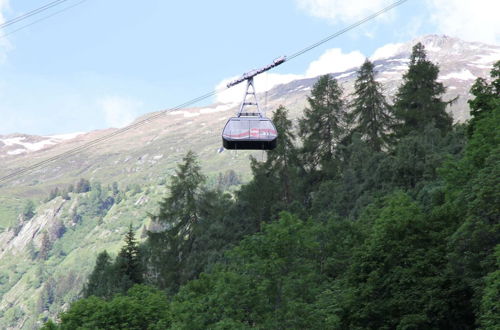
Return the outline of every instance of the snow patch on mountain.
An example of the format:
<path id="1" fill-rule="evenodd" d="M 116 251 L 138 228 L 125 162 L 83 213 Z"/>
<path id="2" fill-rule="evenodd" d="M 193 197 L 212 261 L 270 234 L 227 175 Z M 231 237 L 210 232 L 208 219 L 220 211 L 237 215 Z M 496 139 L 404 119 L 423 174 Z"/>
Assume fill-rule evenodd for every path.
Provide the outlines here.
<path id="1" fill-rule="evenodd" d="M 227 111 L 237 105 L 233 103 L 228 103 L 226 104 L 220 104 L 214 107 L 209 107 L 200 109 L 199 112 L 200 114 L 213 113 Z"/>
<path id="2" fill-rule="evenodd" d="M 348 77 L 355 74 L 357 72 L 355 71 L 349 71 L 351 72 L 344 73 L 339 75 L 334 78 L 339 79 L 340 79 Z"/>
<path id="3" fill-rule="evenodd" d="M 446 75 L 439 77 L 439 80 L 455 79 L 464 80 L 475 80 L 477 77 L 470 72 L 470 71 L 466 69 L 462 69 L 461 71 L 456 72 L 452 72 Z"/>
<path id="4" fill-rule="evenodd" d="M 238 104 L 235 103 L 225 103 L 221 104 L 218 104 L 211 107 L 202 108 L 198 110 L 195 109 L 183 110 L 172 111 L 167 114 L 174 116 L 177 115 L 181 115 L 185 118 L 187 118 L 196 117 L 204 114 L 208 114 L 227 111 L 233 108 Z"/>
<path id="5" fill-rule="evenodd" d="M 493 63 L 500 60 L 500 49 L 489 54 L 477 56 L 476 60 L 473 63 L 482 65 L 487 64 Z"/>
<path id="6" fill-rule="evenodd" d="M 76 132 L 74 133 L 65 134 L 46 136 L 34 136 L 18 134 L 4 136 L 0 136 L 0 156 L 4 151 L 4 154 L 11 155 L 18 155 L 38 151 L 57 144 L 63 141 L 70 140 L 75 138 L 84 133 L 80 132 Z"/>

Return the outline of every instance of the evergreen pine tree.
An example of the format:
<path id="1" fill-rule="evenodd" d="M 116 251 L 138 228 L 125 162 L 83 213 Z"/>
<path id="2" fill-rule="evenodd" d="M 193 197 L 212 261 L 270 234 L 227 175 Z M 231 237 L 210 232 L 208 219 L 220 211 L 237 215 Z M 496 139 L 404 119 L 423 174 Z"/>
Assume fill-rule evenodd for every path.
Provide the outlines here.
<path id="1" fill-rule="evenodd" d="M 46 231 L 42 233 L 42 238 L 40 250 L 38 256 L 39 259 L 46 260 L 48 259 L 50 251 L 52 247 L 52 244 L 49 237 L 47 232 Z"/>
<path id="2" fill-rule="evenodd" d="M 24 220 L 30 220 L 35 214 L 35 205 L 33 201 L 31 200 L 27 200 L 24 205 L 22 213 Z"/>
<path id="3" fill-rule="evenodd" d="M 298 162 L 297 157 L 297 150 L 294 144 L 295 136 L 292 130 L 293 130 L 292 122 L 288 118 L 288 110 L 281 105 L 275 112 L 273 116 L 273 121 L 276 126 L 279 136 L 279 142 L 276 148 L 267 153 L 267 159 L 264 166 L 276 176 L 278 187 L 281 192 L 280 201 L 287 205 L 291 203 L 293 198 L 292 185 L 292 181 L 296 172 L 295 170 Z"/>
<path id="4" fill-rule="evenodd" d="M 304 110 L 304 116 L 299 122 L 299 136 L 301 137 L 303 144 L 302 154 L 307 167 L 313 170 L 324 169 L 333 159 L 336 147 L 343 137 L 345 132 L 346 112 L 342 95 L 342 89 L 334 78 L 329 75 L 325 75 L 320 77 L 313 87 L 311 95 L 308 99 L 309 107 Z"/>
<path id="5" fill-rule="evenodd" d="M 398 137 L 402 137 L 414 131 L 418 132 L 422 132 L 427 125 L 431 124 L 437 128 L 443 133 L 447 133 L 451 129 L 452 123 L 452 117 L 446 113 L 445 108 L 451 101 L 447 102 L 442 100 L 441 97 L 445 91 L 443 84 L 437 81 L 439 70 L 438 66 L 427 59 L 424 47 L 421 43 L 417 43 L 414 47 L 410 59 L 410 63 L 408 71 L 403 76 L 403 84 L 400 86 L 396 95 L 394 106 L 394 112 L 398 122 L 395 126 L 395 132 Z"/>
<path id="6" fill-rule="evenodd" d="M 471 88 L 470 92 L 474 95 L 474 99 L 468 101 L 471 110 L 470 112 L 472 117 L 469 123 L 468 132 L 470 137 L 471 137 L 479 119 L 480 119 L 487 113 L 491 113 L 494 108 L 498 106 L 498 100 L 500 97 L 500 61 L 496 61 L 491 72 L 492 83 L 488 83 L 484 78 L 478 78 Z"/>
<path id="7" fill-rule="evenodd" d="M 196 198 L 200 191 L 202 183 L 204 183 L 206 179 L 201 172 L 201 168 L 194 152 L 189 151 L 183 159 L 183 163 L 179 164 L 176 171 L 176 175 L 172 177 L 172 181 L 169 187 L 170 192 L 170 196 L 164 199 L 160 206 L 160 214 L 154 219 L 164 224 L 170 228 L 178 228 L 179 234 L 183 233 L 187 234 L 190 225 L 196 222 L 199 216 L 197 210 L 197 202 Z"/>
<path id="8" fill-rule="evenodd" d="M 96 263 L 92 272 L 89 277 L 87 282 L 83 290 L 83 294 L 85 298 L 91 296 L 95 296 L 107 299 L 111 298 L 114 292 L 114 285 L 116 284 L 110 256 L 106 251 L 102 251 L 97 257 Z"/>
<path id="9" fill-rule="evenodd" d="M 358 74 L 355 84 L 354 99 L 352 103 L 352 110 L 351 115 L 354 120 L 355 124 L 354 130 L 360 133 L 363 140 L 375 151 L 381 151 L 386 144 L 389 128 L 392 120 L 389 111 L 389 107 L 384 96 L 381 91 L 381 84 L 375 80 L 374 66 L 367 58 L 357 74 Z"/>
<path id="10" fill-rule="evenodd" d="M 294 144 L 295 137 L 292 131 L 292 122 L 287 118 L 288 113 L 287 109 L 281 106 L 274 112 L 273 121 L 278 132 L 279 140 L 277 147 L 273 150 L 267 152 L 267 160 L 264 162 L 258 162 L 255 158 L 251 157 L 251 167 L 254 180 L 243 186 L 237 194 L 238 198 L 238 206 L 246 217 L 245 222 L 251 224 L 255 232 L 259 230 L 262 222 L 277 219 L 278 215 L 281 210 L 289 210 L 291 203 L 296 197 L 296 190 L 293 183 L 298 178 L 297 167 L 298 162 L 297 155 L 297 150 Z"/>
<path id="11" fill-rule="evenodd" d="M 159 214 L 152 217 L 152 221 L 164 229 L 148 233 L 147 245 L 148 249 L 147 263 L 148 267 L 147 274 L 148 280 L 161 288 L 169 288 L 173 291 L 176 291 L 181 282 L 181 266 L 184 261 L 184 257 L 191 247 L 191 234 L 200 217 L 199 200 L 202 185 L 206 179 L 202 173 L 195 152 L 189 151 L 183 159 L 183 163 L 179 164 L 175 174 L 169 187 L 170 195 L 161 202 Z"/>
<path id="12" fill-rule="evenodd" d="M 130 224 L 129 229 L 124 238 L 125 244 L 120 251 L 117 257 L 115 264 L 116 270 L 122 282 L 122 291 L 124 292 L 130 288 L 134 284 L 142 283 L 142 269 L 140 261 L 139 248 L 132 226 Z"/>

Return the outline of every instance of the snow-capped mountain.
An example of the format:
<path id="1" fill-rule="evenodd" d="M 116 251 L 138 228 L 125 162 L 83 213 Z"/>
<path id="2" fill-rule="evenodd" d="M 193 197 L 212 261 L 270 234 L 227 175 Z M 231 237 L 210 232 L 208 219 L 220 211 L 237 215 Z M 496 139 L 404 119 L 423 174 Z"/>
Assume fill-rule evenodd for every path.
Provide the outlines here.
<path id="1" fill-rule="evenodd" d="M 87 151 L 82 155 L 76 156 L 64 163 L 52 165 L 59 170 L 40 169 L 39 173 L 27 174 L 21 180 L 26 182 L 41 179 L 46 180 L 53 176 L 65 176 L 64 172 L 100 177 L 100 173 L 107 173 L 104 178 L 112 179 L 107 169 L 116 175 L 134 172 L 138 175 L 148 167 L 147 176 L 161 170 L 161 164 L 172 164 L 184 150 L 191 149 L 205 155 L 215 170 L 220 171 L 222 166 L 234 166 L 235 159 L 225 153 L 218 153 L 220 146 L 220 133 L 226 119 L 235 113 L 239 104 L 233 103 L 223 104 L 219 103 L 201 108 L 182 109 L 159 117 L 138 129 L 131 130 Z M 463 122 L 469 118 L 469 109 L 467 101 L 471 96 L 468 91 L 478 76 L 488 79 L 493 63 L 500 59 L 500 46 L 466 41 L 446 36 L 428 35 L 400 44 L 389 44 L 378 49 L 371 58 L 377 72 L 377 78 L 381 83 L 390 102 L 402 82 L 401 77 L 407 70 L 412 47 L 418 42 L 422 42 L 427 52 L 428 58 L 439 66 L 440 70 L 439 80 L 443 82 L 447 90 L 444 100 L 456 100 L 448 109 L 456 122 Z M 4 175 L 35 161 L 44 159 L 78 146 L 109 133 L 109 130 L 89 132 L 85 134 L 78 133 L 60 136 L 31 136 L 20 134 L 0 136 L 0 159 L 4 164 L 0 169 L 0 175 Z M 278 85 L 260 96 L 261 106 L 271 111 L 282 105 L 288 108 L 292 119 L 300 117 L 307 102 L 307 97 L 318 77 L 295 80 L 285 84 Z M 345 97 L 352 95 L 357 67 L 341 72 L 330 73 L 343 85 Z M 131 163 L 133 159 L 138 159 L 136 164 Z"/>
<path id="2" fill-rule="evenodd" d="M 385 45 L 377 50 L 370 59 L 374 63 L 378 81 L 381 82 L 390 101 L 400 85 L 402 76 L 407 70 L 410 61 L 409 59 L 413 46 L 420 41 L 424 46 L 429 60 L 438 65 L 440 70 L 439 79 L 447 89 L 444 99 L 449 100 L 459 98 L 447 109 L 451 114 L 456 122 L 462 122 L 470 118 L 467 100 L 471 97 L 469 91 L 476 78 L 481 77 L 488 79 L 493 64 L 500 59 L 500 46 L 481 43 L 464 41 L 457 38 L 439 35 L 427 35 L 405 43 Z M 268 97 L 271 101 L 277 98 L 286 103 L 286 99 L 291 98 L 295 100 L 300 99 L 299 94 L 303 97 L 308 93 L 317 78 L 309 78 L 294 81 L 276 87 L 268 92 Z M 345 71 L 331 73 L 342 85 L 347 96 L 353 92 L 353 86 L 356 76 L 356 72 L 359 68 L 355 67 Z"/>
<path id="3" fill-rule="evenodd" d="M 73 139 L 82 134 L 84 134 L 80 132 L 76 133 L 47 136 L 37 136 L 21 134 L 0 135 L 0 157 L 4 157 L 10 155 L 19 155 L 41 150 L 55 145 L 64 141 Z"/>
<path id="4" fill-rule="evenodd" d="M 128 228 L 130 218 L 145 222 L 149 212 L 154 212 L 158 202 L 165 193 L 164 178 L 173 172 L 177 163 L 189 149 L 195 151 L 199 156 L 204 173 L 214 176 L 229 169 L 235 169 L 239 174 L 249 173 L 248 152 L 222 152 L 220 134 L 226 120 L 236 112 L 238 103 L 219 104 L 170 112 L 143 125 L 67 157 L 62 157 L 44 167 L 39 167 L 16 176 L 12 180 L 0 183 L 0 236 L 0 261 L 7 273 L 1 277 L 0 312 L 0 322 L 16 314 L 15 328 L 21 328 L 29 318 L 39 319 L 33 311 L 37 300 L 54 287 L 48 284 L 57 282 L 57 290 L 62 292 L 61 297 L 76 297 L 93 265 L 88 257 L 105 248 L 117 249 L 123 237 L 119 228 Z M 469 90 L 476 77 L 488 78 L 493 63 L 500 59 L 500 46 L 465 41 L 444 36 L 429 35 L 401 44 L 393 44 L 382 47 L 372 57 L 378 77 L 390 101 L 401 82 L 402 75 L 406 72 L 412 47 L 419 41 L 424 44 L 430 60 L 439 65 L 440 71 L 439 78 L 447 88 L 445 99 L 459 98 L 448 110 L 456 121 L 463 121 L 470 117 L 467 102 L 470 97 Z M 128 196 L 119 206 L 114 206 L 98 226 L 88 225 L 82 226 L 59 245 L 60 251 L 57 257 L 49 261 L 56 271 L 50 276 L 41 271 L 41 263 L 30 256 L 35 249 L 40 249 L 44 234 L 57 235 L 62 225 L 72 228 L 79 220 L 68 215 L 76 214 L 81 204 L 77 196 L 68 200 L 59 197 L 41 205 L 33 218 L 26 220 L 19 213 L 26 199 L 40 201 L 48 196 L 49 191 L 57 187 L 63 189 L 81 178 L 98 181 L 106 185 L 118 181 L 121 188 L 140 183 L 147 187 L 145 192 L 137 193 L 131 189 Z M 65 153 L 111 133 L 115 129 L 108 129 L 83 133 L 47 136 L 34 136 L 19 134 L 0 136 L 0 177 L 13 173 L 29 166 Z M 281 105 L 289 109 L 291 119 L 295 120 L 301 116 L 316 77 L 296 80 L 275 87 L 259 97 L 262 106 L 271 111 Z M 346 98 L 352 93 L 358 67 L 331 74 L 342 84 Z M 57 303 L 61 309 L 66 308 L 68 301 L 61 298 Z M 67 266 L 78 262 L 78 272 L 72 271 Z M 265 157 L 263 152 L 257 151 L 252 154 L 258 159 Z M 44 310 L 42 315 L 48 316 L 49 312 Z"/>

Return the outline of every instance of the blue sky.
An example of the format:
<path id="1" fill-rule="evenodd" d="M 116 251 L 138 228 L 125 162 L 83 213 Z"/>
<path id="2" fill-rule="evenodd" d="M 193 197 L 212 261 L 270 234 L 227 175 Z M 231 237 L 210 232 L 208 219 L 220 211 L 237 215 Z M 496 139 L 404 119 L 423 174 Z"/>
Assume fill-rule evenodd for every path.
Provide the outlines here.
<path id="1" fill-rule="evenodd" d="M 0 135 L 18 132 L 41 135 L 58 134 L 122 126 L 141 114 L 172 107 L 212 90 L 224 80 L 269 63 L 276 57 L 291 54 L 389 4 L 395 0 L 262 0 L 244 1 L 214 0 L 210 1 L 118 0 L 87 0 L 71 9 L 0 39 Z M 500 20 L 495 16 L 500 10 L 499 0 L 410 0 L 388 14 L 342 36 L 277 68 L 266 80 L 274 82 L 343 69 L 389 43 L 405 42 L 420 35 L 433 33 L 446 34 L 468 40 L 498 44 L 500 40 Z M 0 0 L 1 20 L 6 21 L 45 4 L 50 0 L 16 1 Z M 3 30 L 7 33 L 63 8 L 75 4 L 81 0 L 68 0 L 65 4 Z M 225 101 L 223 96 L 217 101 Z"/>

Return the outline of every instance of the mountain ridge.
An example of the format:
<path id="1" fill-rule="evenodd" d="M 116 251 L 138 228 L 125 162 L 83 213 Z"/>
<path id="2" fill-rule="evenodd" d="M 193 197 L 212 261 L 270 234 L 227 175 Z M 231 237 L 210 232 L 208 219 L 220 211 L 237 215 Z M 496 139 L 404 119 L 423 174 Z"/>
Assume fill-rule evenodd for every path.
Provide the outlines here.
<path id="1" fill-rule="evenodd" d="M 187 108 L 169 112 L 141 126 L 73 156 L 52 163 L 47 166 L 25 174 L 3 184 L 0 190 L 21 197 L 40 197 L 38 193 L 29 193 L 34 187 L 45 194 L 53 187 L 74 182 L 80 177 L 86 177 L 108 183 L 112 181 L 145 182 L 160 175 L 172 173 L 175 164 L 189 148 L 198 153 L 208 173 L 215 175 L 222 169 L 237 168 L 248 174 L 247 154 L 263 158 L 260 152 L 222 152 L 220 134 L 226 120 L 237 111 L 238 102 L 227 103 L 216 103 L 206 106 Z M 422 42 L 426 48 L 429 59 L 440 66 L 439 80 L 448 88 L 444 100 L 452 100 L 458 98 L 448 109 L 456 122 L 463 122 L 469 118 L 467 101 L 470 97 L 469 90 L 476 77 L 488 77 L 490 68 L 496 59 L 500 59 L 500 46 L 465 41 L 447 36 L 427 35 L 402 44 L 390 44 L 380 47 L 373 55 L 377 79 L 382 85 L 390 102 L 396 92 L 409 61 L 408 57 L 415 42 Z M 109 128 L 65 136 L 70 138 L 63 138 L 59 135 L 43 137 L 23 134 L 0 136 L 0 160 L 3 164 L 0 172 L 2 176 L 57 155 L 114 132 L 117 128 Z M 277 85 L 258 95 L 269 116 L 273 110 L 282 105 L 289 108 L 291 120 L 297 120 L 306 106 L 308 94 L 318 77 L 306 77 L 286 83 Z M 340 72 L 331 73 L 339 82 L 344 89 L 344 96 L 348 98 L 352 93 L 357 67 Z M 146 119 L 157 112 L 140 116 L 135 122 Z M 22 187 L 32 187 L 23 191 Z"/>
<path id="2" fill-rule="evenodd" d="M 53 163 L 49 166 L 37 169 L 0 186 L 0 221 L 0 256 L 1 267 L 0 272 L 0 326 L 26 328 L 39 326 L 43 318 L 55 316 L 77 297 L 94 263 L 96 254 L 105 249 L 113 255 L 118 251 L 128 226 L 132 225 L 138 237 L 144 237 L 145 228 L 149 225 L 149 214 L 157 213 L 158 203 L 167 193 L 166 177 L 173 175 L 176 164 L 190 148 L 198 154 L 204 172 L 209 174 L 209 184 L 215 182 L 217 174 L 229 169 L 250 176 L 248 155 L 254 155 L 259 161 L 265 157 L 263 152 L 238 152 L 220 151 L 220 132 L 225 122 L 236 110 L 237 103 L 216 104 L 173 111 L 139 128 L 131 130 L 91 149 Z M 455 116 L 455 122 L 468 119 L 467 100 L 470 87 L 476 76 L 489 77 L 489 71 L 484 58 L 500 58 L 500 46 L 477 45 L 446 37 L 428 36 L 423 38 L 429 47 L 429 59 L 439 59 L 445 48 L 465 49 L 461 56 L 455 56 L 453 61 L 443 63 L 440 78 L 449 87 L 445 99 L 454 98 L 457 94 L 462 97 L 449 109 Z M 49 158 L 116 131 L 115 127 L 83 133 L 66 139 L 15 134 L 0 136 L 1 176 Z M 274 109 L 282 104 L 290 110 L 290 118 L 296 122 L 307 103 L 307 97 L 317 77 L 310 77 L 278 85 L 260 95 L 267 109 Z M 374 61 L 378 76 L 390 98 L 395 93 L 409 60 L 403 56 L 410 45 L 409 41 L 406 46 L 393 46 L 393 53 L 386 52 L 390 57 Z M 92 189 L 82 192 L 68 192 L 66 196 L 47 197 L 51 189 L 65 190 L 83 177 L 90 181 Z M 353 69 L 333 73 L 343 87 L 347 97 L 351 92 L 357 70 Z M 37 203 L 32 218 L 26 219 L 21 213 L 23 202 L 29 198 Z M 48 307 L 43 304 L 51 295 L 52 302 Z M 113 190 L 113 182 L 119 182 L 116 194 Z M 22 147 L 28 151 L 9 154 Z M 43 249 L 50 249 L 50 254 L 42 254 Z M 135 120 L 147 119 L 149 113 Z M 103 203 L 113 196 L 113 202 Z M 37 150 L 33 145 L 43 147 Z"/>

